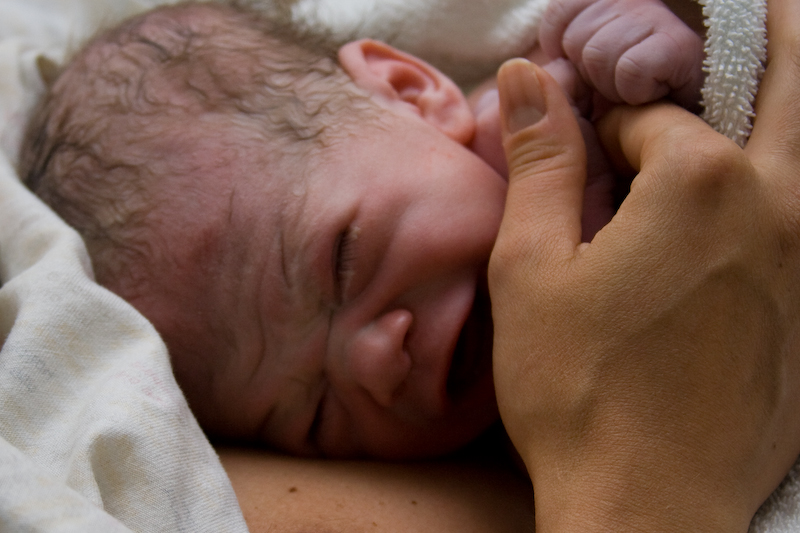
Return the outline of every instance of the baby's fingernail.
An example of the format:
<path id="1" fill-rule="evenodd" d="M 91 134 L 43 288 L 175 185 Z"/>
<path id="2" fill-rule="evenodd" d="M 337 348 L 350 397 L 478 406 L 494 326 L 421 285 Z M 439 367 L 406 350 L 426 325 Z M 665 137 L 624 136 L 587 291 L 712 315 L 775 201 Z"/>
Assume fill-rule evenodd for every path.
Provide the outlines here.
<path id="1" fill-rule="evenodd" d="M 513 134 L 534 124 L 540 120 L 546 112 L 546 108 L 540 83 L 532 64 L 525 59 L 515 59 L 504 63 L 498 75 L 498 85 L 500 89 L 500 100 L 503 116 L 508 133 Z"/>

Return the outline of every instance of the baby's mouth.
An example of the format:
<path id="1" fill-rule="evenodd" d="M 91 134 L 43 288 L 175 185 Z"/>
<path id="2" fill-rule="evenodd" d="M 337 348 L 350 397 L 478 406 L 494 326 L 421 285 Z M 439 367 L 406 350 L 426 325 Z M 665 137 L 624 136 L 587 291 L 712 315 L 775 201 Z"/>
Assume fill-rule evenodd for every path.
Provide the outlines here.
<path id="1" fill-rule="evenodd" d="M 487 288 L 478 286 L 471 311 L 461 330 L 453 355 L 447 381 L 447 392 L 451 400 L 457 401 L 469 392 L 471 388 L 491 371 L 492 332 L 493 332 L 489 297 Z"/>

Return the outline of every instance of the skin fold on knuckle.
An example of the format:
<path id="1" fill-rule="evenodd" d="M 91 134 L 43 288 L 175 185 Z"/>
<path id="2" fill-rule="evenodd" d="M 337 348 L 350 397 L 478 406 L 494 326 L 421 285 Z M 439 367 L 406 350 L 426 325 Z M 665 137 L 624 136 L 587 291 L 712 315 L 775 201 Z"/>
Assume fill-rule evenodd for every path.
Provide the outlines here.
<path id="1" fill-rule="evenodd" d="M 709 143 L 691 143 L 684 141 L 679 145 L 687 160 L 692 162 L 691 168 L 681 175 L 681 181 L 688 194 L 687 198 L 691 200 L 696 204 L 710 207 L 725 206 L 724 202 L 734 195 L 740 197 L 744 191 L 751 189 L 754 184 L 753 180 L 755 173 L 740 148 L 733 143 L 725 139 L 721 142 Z"/>
<path id="2" fill-rule="evenodd" d="M 682 111 L 674 105 L 662 102 L 635 107 L 625 106 L 615 106 L 596 123 L 598 138 L 616 168 L 627 168 L 631 171 L 641 171 L 643 163 L 663 158 L 665 152 L 674 153 L 670 142 L 681 142 L 685 135 L 695 133 L 686 129 L 686 121 Z M 693 120 L 699 120 L 696 116 Z"/>
<path id="3" fill-rule="evenodd" d="M 681 200 L 677 205 L 692 209 L 702 206 L 713 208 L 724 206 L 726 201 L 730 201 L 730 194 L 739 195 L 752 184 L 755 173 L 743 151 L 732 141 L 708 129 L 698 130 L 694 128 L 676 126 L 673 130 L 667 128 L 660 131 L 657 135 L 646 138 L 642 146 L 642 174 L 655 177 L 663 187 L 672 188 Z"/>
<path id="4" fill-rule="evenodd" d="M 614 71 L 614 76 L 616 88 L 623 100 L 629 104 L 635 105 L 645 103 L 650 96 L 646 94 L 646 89 L 651 85 L 651 81 L 647 79 L 647 74 L 643 67 L 633 58 L 627 55 L 623 55 L 619 60 Z"/>
<path id="5" fill-rule="evenodd" d="M 613 58 L 608 58 L 608 52 L 603 48 L 588 43 L 582 50 L 581 59 L 581 64 L 586 75 L 598 89 L 605 92 L 605 96 L 613 101 L 619 101 L 619 99 L 614 82 L 615 63 Z"/>

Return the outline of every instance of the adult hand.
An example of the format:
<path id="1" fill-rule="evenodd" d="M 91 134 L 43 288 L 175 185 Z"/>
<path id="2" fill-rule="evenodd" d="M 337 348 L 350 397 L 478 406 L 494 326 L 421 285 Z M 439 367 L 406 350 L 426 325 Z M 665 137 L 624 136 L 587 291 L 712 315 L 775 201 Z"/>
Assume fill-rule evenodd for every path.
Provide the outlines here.
<path id="1" fill-rule="evenodd" d="M 663 531 L 746 531 L 751 517 L 800 454 L 800 214 L 800 5 L 794 0 L 769 1 L 770 58 L 757 103 L 757 120 L 749 143 L 744 151 L 689 113 L 669 104 L 614 109 L 598 127 L 611 159 L 637 172 L 628 196 L 613 219 L 588 243 L 580 243 L 585 156 L 574 116 L 554 81 L 539 69 L 519 59 L 503 66 L 499 78 L 507 154 L 511 173 L 506 212 L 489 268 L 495 327 L 494 370 L 500 413 L 534 483 L 537 533 L 566 530 Z"/>

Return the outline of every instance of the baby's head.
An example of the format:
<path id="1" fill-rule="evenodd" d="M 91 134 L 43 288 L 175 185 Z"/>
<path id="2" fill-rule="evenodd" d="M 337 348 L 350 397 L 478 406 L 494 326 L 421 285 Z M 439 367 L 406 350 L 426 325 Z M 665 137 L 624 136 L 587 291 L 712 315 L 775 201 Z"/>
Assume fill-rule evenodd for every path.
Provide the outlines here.
<path id="1" fill-rule="evenodd" d="M 188 4 L 151 11 L 97 37 L 76 56 L 56 80 L 35 113 L 21 154 L 20 170 L 28 185 L 84 236 L 98 281 L 130 302 L 153 323 L 168 345 L 176 377 L 201 425 L 214 436 L 264 442 L 293 453 L 338 456 L 414 457 L 447 452 L 474 438 L 497 418 L 491 375 L 491 317 L 484 274 L 502 214 L 506 183 L 466 147 L 475 125 L 464 98 L 452 82 L 423 62 L 374 41 L 353 42 L 332 53 L 244 9 L 214 4 Z"/>

